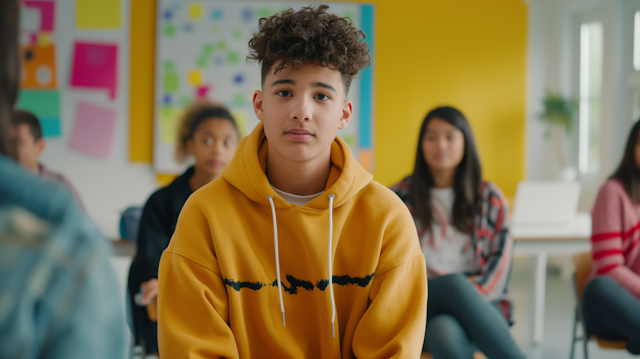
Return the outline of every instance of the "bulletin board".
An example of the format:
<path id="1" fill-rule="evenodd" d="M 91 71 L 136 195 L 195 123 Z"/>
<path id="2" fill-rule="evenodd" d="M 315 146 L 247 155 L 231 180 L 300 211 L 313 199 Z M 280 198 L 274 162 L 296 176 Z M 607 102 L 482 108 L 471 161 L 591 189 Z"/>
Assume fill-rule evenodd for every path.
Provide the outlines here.
<path id="1" fill-rule="evenodd" d="M 89 215 L 108 238 L 118 238 L 118 223 L 123 210 L 132 205 L 141 206 L 157 185 L 151 167 L 129 162 L 129 47 L 130 31 L 129 10 L 132 0 L 20 0 L 21 87 L 16 107 L 34 113 L 40 121 L 46 148 L 40 157 L 41 163 L 51 170 L 64 175 L 76 188 Z"/>
<path id="2" fill-rule="evenodd" d="M 260 67 L 255 61 L 247 63 L 248 41 L 258 30 L 258 20 L 289 8 L 297 9 L 310 4 L 305 2 L 263 1 L 229 1 L 211 0 L 205 1 L 159 0 L 157 8 L 155 101 L 154 116 L 154 169 L 160 173 L 178 173 L 184 169 L 174 159 L 178 121 L 185 107 L 199 98 L 205 98 L 224 105 L 229 108 L 238 124 L 242 136 L 248 135 L 258 122 L 252 107 L 252 95 L 261 86 Z M 374 5 L 354 3 L 331 2 L 330 11 L 338 15 L 350 18 L 356 26 L 365 32 L 372 56 L 372 64 L 361 72 L 353 81 L 348 96 L 354 105 L 353 117 L 347 128 L 339 131 L 339 135 L 349 144 L 355 156 L 368 170 L 373 171 L 373 104 L 374 14 Z"/>

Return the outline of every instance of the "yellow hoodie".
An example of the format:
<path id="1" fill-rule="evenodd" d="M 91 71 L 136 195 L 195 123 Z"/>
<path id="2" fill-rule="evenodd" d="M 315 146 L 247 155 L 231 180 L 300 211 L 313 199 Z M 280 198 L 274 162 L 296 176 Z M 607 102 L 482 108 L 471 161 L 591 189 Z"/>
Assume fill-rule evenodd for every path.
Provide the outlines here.
<path id="1" fill-rule="evenodd" d="M 347 144 L 337 137 L 331 149 L 331 169 L 325 192 L 304 206 L 290 205 L 275 193 L 266 176 L 267 141 L 261 123 L 248 137 L 242 140 L 232 161 L 225 169 L 221 177 L 193 193 L 182 209 L 173 238 L 162 258 L 159 271 L 158 334 L 160 358 L 418 358 L 423 343 L 426 319 L 427 286 L 426 269 L 413 220 L 403 202 L 391 191 L 373 180 L 353 157 Z M 333 312 L 332 299 L 335 303 L 335 318 Z"/>

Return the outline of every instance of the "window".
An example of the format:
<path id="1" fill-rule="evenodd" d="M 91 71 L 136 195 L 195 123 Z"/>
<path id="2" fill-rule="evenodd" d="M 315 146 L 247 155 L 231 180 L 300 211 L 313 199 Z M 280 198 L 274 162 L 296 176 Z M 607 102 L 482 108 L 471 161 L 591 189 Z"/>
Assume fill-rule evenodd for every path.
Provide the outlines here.
<path id="1" fill-rule="evenodd" d="M 633 66 L 636 71 L 640 71 L 640 11 L 636 11 L 634 18 L 634 30 L 633 61 Z"/>
<path id="2" fill-rule="evenodd" d="M 601 99 L 603 59 L 603 27 L 600 21 L 582 23 L 580 27 L 580 51 L 579 96 L 579 170 L 582 174 L 599 172 L 600 145 L 600 138 L 599 134 L 601 118 Z"/>

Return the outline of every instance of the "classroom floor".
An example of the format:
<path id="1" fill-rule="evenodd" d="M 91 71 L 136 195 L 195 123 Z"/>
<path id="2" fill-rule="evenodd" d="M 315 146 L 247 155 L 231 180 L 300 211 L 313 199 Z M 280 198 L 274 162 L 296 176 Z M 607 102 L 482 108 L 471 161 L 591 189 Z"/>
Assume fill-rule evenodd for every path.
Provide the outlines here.
<path id="1" fill-rule="evenodd" d="M 515 317 L 516 322 L 512 328 L 512 333 L 520 346 L 531 359 L 568 359 L 570 354 L 574 310 L 575 303 L 571 280 L 560 275 L 560 271 L 550 266 L 547 272 L 547 285 L 543 344 L 536 346 L 531 346 L 532 326 L 532 317 L 531 313 L 532 303 L 533 274 L 534 262 L 532 258 L 514 258 L 513 269 L 509 284 L 509 290 L 515 301 L 516 310 Z M 600 349 L 595 342 L 590 342 L 589 347 L 589 359 L 613 359 L 636 358 L 625 351 Z M 576 345 L 575 359 L 584 359 L 581 342 Z M 555 258 L 564 261 L 571 261 L 569 257 L 564 258 Z"/>

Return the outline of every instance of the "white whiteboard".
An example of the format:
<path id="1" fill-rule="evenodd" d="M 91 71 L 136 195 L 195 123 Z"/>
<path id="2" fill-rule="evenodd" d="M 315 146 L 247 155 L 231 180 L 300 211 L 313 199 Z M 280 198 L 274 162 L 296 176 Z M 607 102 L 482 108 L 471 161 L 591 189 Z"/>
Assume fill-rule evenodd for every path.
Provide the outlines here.
<path id="1" fill-rule="evenodd" d="M 258 29 L 258 20 L 290 7 L 297 9 L 310 4 L 306 2 L 262 1 L 228 1 L 210 0 L 206 1 L 160 0 L 158 6 L 156 35 L 157 41 L 154 113 L 154 169 L 161 173 L 180 173 L 185 165 L 179 166 L 174 159 L 177 122 L 184 108 L 202 93 L 207 93 L 206 97 L 229 108 L 237 121 L 242 135 L 248 135 L 258 122 L 252 107 L 252 94 L 261 87 L 260 65 L 255 62 L 247 63 L 246 58 L 249 52 L 248 41 Z M 340 130 L 339 134 L 350 146 L 356 158 L 372 160 L 373 142 L 373 118 L 372 114 L 373 92 L 373 6 L 354 3 L 330 3 L 330 12 L 351 18 L 355 25 L 366 33 L 372 56 L 372 64 L 353 80 L 348 97 L 354 104 L 353 118 L 346 129 Z"/>

